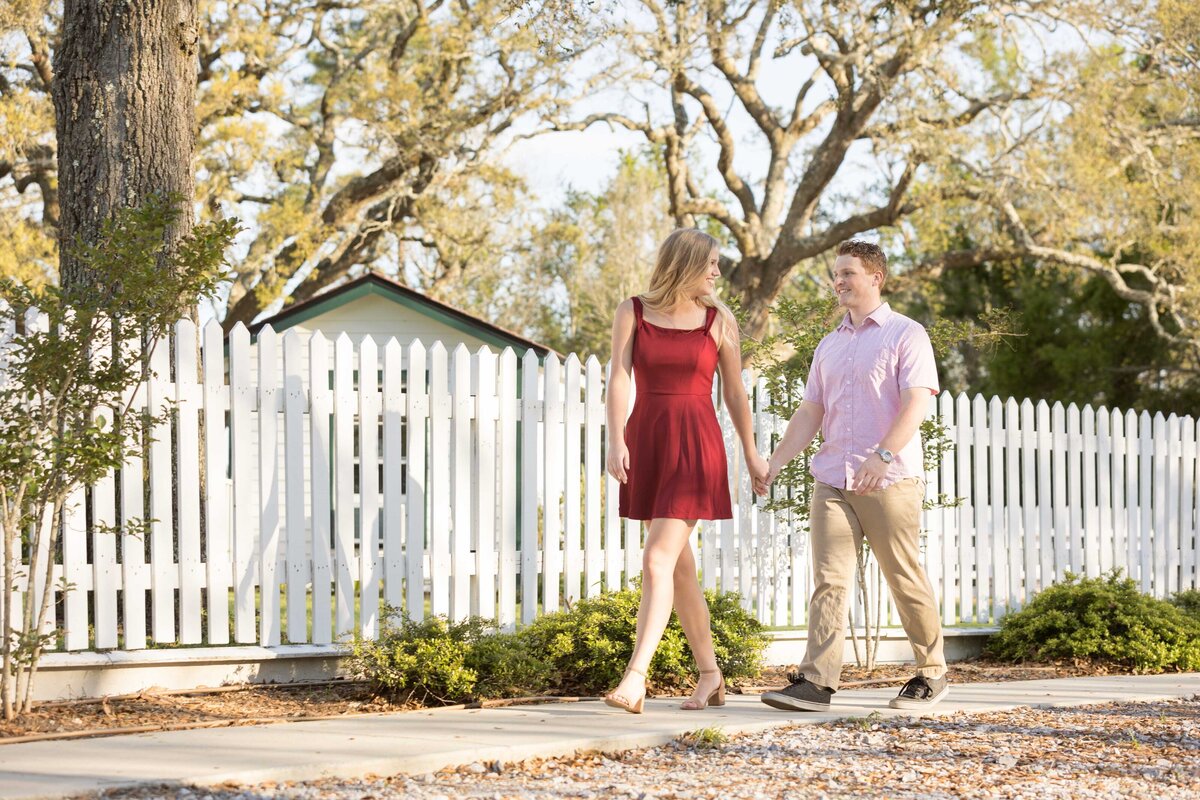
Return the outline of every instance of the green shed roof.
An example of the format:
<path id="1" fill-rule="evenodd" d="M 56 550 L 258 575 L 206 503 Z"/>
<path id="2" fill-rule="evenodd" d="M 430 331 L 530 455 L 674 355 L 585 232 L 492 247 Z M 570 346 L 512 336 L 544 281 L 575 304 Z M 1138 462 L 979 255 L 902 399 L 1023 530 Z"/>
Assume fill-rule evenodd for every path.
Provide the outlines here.
<path id="1" fill-rule="evenodd" d="M 281 331 L 309 320 L 362 297 L 374 295 L 390 300 L 409 310 L 424 315 L 464 333 L 478 338 L 498 349 L 511 346 L 516 350 L 532 349 L 542 358 L 552 351 L 549 347 L 521 336 L 480 318 L 434 299 L 392 279 L 374 272 L 370 272 L 300 303 L 288 306 L 276 314 L 253 324 L 248 329 L 254 337 L 262 327 L 270 324 L 275 331 Z"/>

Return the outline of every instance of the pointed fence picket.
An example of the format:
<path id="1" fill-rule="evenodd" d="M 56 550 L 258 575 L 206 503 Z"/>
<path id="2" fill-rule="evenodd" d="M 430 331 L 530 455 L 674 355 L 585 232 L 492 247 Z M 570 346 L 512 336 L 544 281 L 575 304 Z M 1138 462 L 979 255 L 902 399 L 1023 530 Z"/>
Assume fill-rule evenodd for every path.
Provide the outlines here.
<path id="1" fill-rule="evenodd" d="M 34 554 L 67 588 L 51 606 L 66 649 L 137 649 L 154 644 L 329 644 L 345 634 L 377 635 L 385 604 L 413 616 L 483 614 L 507 629 L 637 578 L 644 526 L 619 517 L 619 483 L 606 472 L 605 366 L 597 359 L 457 347 L 449 354 L 444 344 L 301 335 L 234 326 L 227 338 L 215 322 L 200 331 L 184 320 L 150 353 L 151 378 L 125 398 L 133 414 L 161 415 L 147 448 L 130 448 L 121 467 L 75 495 L 64 515 L 61 551 Z M 945 623 L 992 623 L 1068 572 L 1096 576 L 1121 567 L 1146 591 L 1161 596 L 1197 586 L 1197 422 L 1195 418 L 943 393 L 930 408 L 952 446 L 926 476 L 928 496 L 956 502 L 924 513 L 922 555 Z M 693 535 L 703 588 L 733 592 L 764 624 L 804 626 L 812 577 L 805 522 L 768 513 L 755 496 L 719 387 L 712 395 L 725 440 L 735 510 L 732 519 L 702 523 Z M 744 375 L 756 438 L 764 452 L 779 440 L 788 421 L 768 413 L 768 385 Z M 885 585 L 872 563 L 867 580 L 886 625 L 898 621 Z M 851 611 L 857 625 L 866 620 L 856 593 Z M 113 409 L 96 409 L 96 418 L 112 419 Z"/>

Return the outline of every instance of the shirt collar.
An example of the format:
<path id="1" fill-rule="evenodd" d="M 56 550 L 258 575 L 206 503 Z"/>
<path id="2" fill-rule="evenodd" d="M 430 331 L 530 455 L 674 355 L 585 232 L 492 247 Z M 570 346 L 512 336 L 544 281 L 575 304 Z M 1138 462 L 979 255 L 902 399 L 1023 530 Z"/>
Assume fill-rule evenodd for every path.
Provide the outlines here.
<path id="1" fill-rule="evenodd" d="M 877 327 L 883 327 L 894 313 L 890 308 L 889 303 L 884 302 L 875 310 L 864 319 L 864 325 L 867 320 L 873 321 Z M 848 312 L 838 326 L 838 330 L 844 330 L 853 331 L 854 327 L 851 322 L 851 318 Z"/>

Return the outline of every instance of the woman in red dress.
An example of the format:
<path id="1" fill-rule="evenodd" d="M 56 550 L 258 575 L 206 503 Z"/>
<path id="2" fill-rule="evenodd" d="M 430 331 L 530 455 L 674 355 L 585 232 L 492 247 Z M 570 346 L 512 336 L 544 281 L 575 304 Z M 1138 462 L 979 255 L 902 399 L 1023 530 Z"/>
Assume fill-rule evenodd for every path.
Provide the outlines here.
<path id="1" fill-rule="evenodd" d="M 716 239 L 696 229 L 675 230 L 661 245 L 648 292 L 620 303 L 613 323 L 611 372 L 607 386 L 608 470 L 620 483 L 620 515 L 649 522 L 642 562 L 642 592 L 634 650 L 622 682 L 604 699 L 609 705 L 639 714 L 643 708 L 647 670 L 674 606 L 701 673 L 694 692 L 681 708 L 695 710 L 724 703 L 725 684 L 714 655 L 708 608 L 698 581 L 695 557 L 689 543 L 690 532 L 699 519 L 730 519 L 732 515 L 724 444 L 711 397 L 714 374 L 719 368 L 724 400 L 739 438 L 753 486 L 769 468 L 755 447 L 749 404 L 741 379 L 741 354 L 738 328 L 731 311 L 715 296 L 715 283 L 720 274 Z M 631 373 L 638 383 L 634 408 L 626 422 Z"/>

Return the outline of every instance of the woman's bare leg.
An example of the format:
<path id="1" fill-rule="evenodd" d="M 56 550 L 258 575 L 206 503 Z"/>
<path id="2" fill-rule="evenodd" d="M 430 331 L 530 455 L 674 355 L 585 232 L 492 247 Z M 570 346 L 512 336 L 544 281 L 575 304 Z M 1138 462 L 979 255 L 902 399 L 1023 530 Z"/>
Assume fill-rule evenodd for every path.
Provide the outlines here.
<path id="1" fill-rule="evenodd" d="M 674 600 L 675 609 L 699 669 L 707 673 L 699 676 L 692 698 L 698 705 L 704 703 L 720 684 L 721 677 L 716 671 L 718 667 L 714 651 L 709 610 L 698 580 L 695 558 L 690 543 L 686 543 L 677 560 L 673 578 Z"/>
<path id="2" fill-rule="evenodd" d="M 687 545 L 691 528 L 685 520 L 662 518 L 651 520 L 642 560 L 642 595 L 639 607 L 636 639 L 629 667 L 644 673 L 648 671 L 651 660 L 669 620 L 673 604 L 675 567 L 681 552 Z M 630 670 L 612 694 L 630 702 L 634 702 L 644 693 L 645 677 Z"/>

